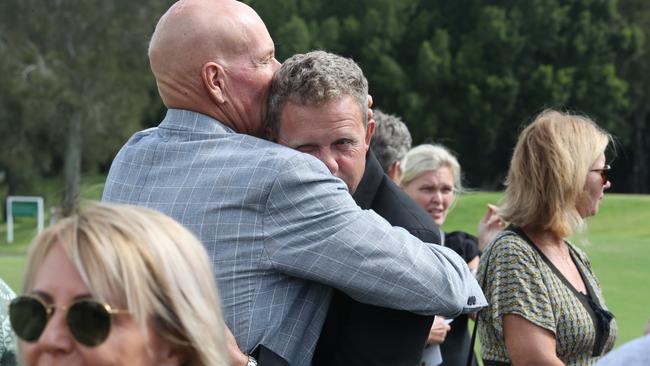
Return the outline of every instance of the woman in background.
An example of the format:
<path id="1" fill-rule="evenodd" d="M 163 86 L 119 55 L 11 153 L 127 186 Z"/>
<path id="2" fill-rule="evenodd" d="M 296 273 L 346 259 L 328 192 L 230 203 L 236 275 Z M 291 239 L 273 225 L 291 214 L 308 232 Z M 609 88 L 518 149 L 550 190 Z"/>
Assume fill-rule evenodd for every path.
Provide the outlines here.
<path id="1" fill-rule="evenodd" d="M 481 352 L 485 365 L 590 365 L 612 348 L 616 337 L 616 324 L 606 307 L 599 285 L 586 254 L 566 240 L 573 234 L 584 234 L 585 218 L 597 214 L 605 190 L 611 186 L 606 174 L 610 167 L 606 164 L 605 151 L 612 137 L 586 117 L 548 110 L 541 113 L 520 135 L 512 157 L 506 183 L 506 189 L 497 214 L 512 225 L 500 233 L 483 254 L 478 273 L 478 279 L 489 302 L 488 307 L 479 312 L 478 328 L 481 341 Z"/>
<path id="2" fill-rule="evenodd" d="M 401 184 L 404 191 L 417 203 L 430 214 L 432 218 L 441 229 L 444 224 L 448 213 L 458 193 L 462 191 L 461 178 L 461 168 L 456 158 L 442 145 L 424 144 L 411 149 L 403 159 L 402 168 L 403 173 Z M 504 227 L 503 223 L 494 212 L 495 206 L 489 205 L 486 214 L 479 223 L 478 232 L 478 238 L 470 234 L 458 231 L 449 233 L 440 230 L 441 244 L 448 247 L 458 253 L 467 263 L 470 269 L 475 273 L 479 262 L 479 251 Z M 470 340 L 467 329 L 467 315 L 461 315 L 448 325 L 444 323 L 444 318 L 438 316 L 432 327 L 428 341 L 430 345 L 440 344 L 442 356 L 442 365 L 456 366 L 466 364 L 468 354 L 470 350 Z"/>
<path id="3" fill-rule="evenodd" d="M 20 354 L 25 365 L 55 364 L 70 365 L 179 365 L 224 366 L 228 364 L 223 322 L 211 268 L 204 248 L 190 232 L 170 218 L 156 211 L 136 206 L 95 203 L 73 216 L 62 220 L 36 237 L 29 249 L 23 294 L 12 301 L 10 307 L 11 324 L 20 341 Z"/>

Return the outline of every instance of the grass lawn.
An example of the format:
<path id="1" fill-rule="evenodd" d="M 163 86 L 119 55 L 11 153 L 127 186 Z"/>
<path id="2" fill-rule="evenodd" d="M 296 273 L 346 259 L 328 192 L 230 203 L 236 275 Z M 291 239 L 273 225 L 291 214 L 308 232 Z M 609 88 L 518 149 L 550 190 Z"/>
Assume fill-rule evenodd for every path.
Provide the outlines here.
<path id="1" fill-rule="evenodd" d="M 619 327 L 618 345 L 641 335 L 645 323 L 650 316 L 647 306 L 650 301 L 650 266 L 646 263 L 650 257 L 650 196 L 609 194 L 605 196 L 600 213 L 589 220 L 588 244 L 580 246 L 588 253 L 594 269 L 601 283 L 608 306 L 616 316 Z M 0 275 L 14 290 L 19 291 L 24 263 L 24 257 L 28 243 L 35 234 L 35 221 L 28 218 L 21 218 L 16 224 L 15 242 L 10 245 L 6 243 L 6 225 L 0 224 Z M 449 231 L 462 230 L 475 234 L 477 225 L 485 210 L 485 204 L 489 202 L 498 203 L 499 193 L 476 192 L 462 195 L 449 215 L 444 228 Z M 101 195 L 103 184 L 103 177 L 92 176 L 82 179 L 82 196 L 86 199 L 98 199 Z M 60 202 L 60 192 L 44 188 L 46 208 Z M 573 242 L 578 244 L 581 240 L 573 238 Z"/>
<path id="2" fill-rule="evenodd" d="M 607 305 L 615 315 L 619 328 L 618 345 L 642 335 L 644 326 L 650 315 L 647 305 L 650 301 L 650 267 L 647 263 L 650 258 L 650 196 L 609 194 L 603 200 L 599 214 L 587 220 L 589 227 L 587 237 L 588 243 L 580 244 L 581 238 L 573 238 L 572 242 L 578 245 L 588 254 L 594 270 L 601 283 Z M 486 202 L 497 203 L 501 195 L 497 193 L 469 193 L 460 197 L 455 207 L 450 213 L 445 226 L 447 231 L 462 230 L 475 234 L 478 221 L 484 214 Z"/>
<path id="3" fill-rule="evenodd" d="M 7 243 L 6 222 L 0 223 L 0 277 L 7 283 L 18 293 L 21 286 L 21 280 L 23 272 L 25 254 L 29 243 L 37 233 L 36 230 L 36 219 L 27 217 L 17 217 L 14 223 L 14 243 Z M 53 179 L 35 183 L 36 189 L 44 197 L 45 205 L 46 226 L 49 221 L 50 212 L 50 208 L 60 204 L 63 191 L 61 187 L 63 186 L 59 180 Z M 96 200 L 100 199 L 103 188 L 103 184 L 105 177 L 100 175 L 91 175 L 82 177 L 80 190 L 81 198 L 88 200 Z"/>

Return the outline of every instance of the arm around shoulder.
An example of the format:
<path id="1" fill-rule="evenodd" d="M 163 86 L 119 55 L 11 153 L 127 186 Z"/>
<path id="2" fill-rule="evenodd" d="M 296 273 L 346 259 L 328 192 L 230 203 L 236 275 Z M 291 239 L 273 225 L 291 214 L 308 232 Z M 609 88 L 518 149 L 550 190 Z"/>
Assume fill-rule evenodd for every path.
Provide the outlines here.
<path id="1" fill-rule="evenodd" d="M 293 161 L 290 167 L 279 174 L 270 192 L 265 215 L 266 246 L 270 262 L 284 273 L 326 284 L 339 289 L 361 302 L 428 315 L 440 315 L 455 317 L 461 313 L 474 311 L 486 304 L 485 298 L 465 262 L 454 252 L 444 247 L 423 243 L 400 228 L 394 228 L 385 220 L 372 211 L 363 211 L 356 205 L 342 183 L 328 173 L 319 161 Z"/>

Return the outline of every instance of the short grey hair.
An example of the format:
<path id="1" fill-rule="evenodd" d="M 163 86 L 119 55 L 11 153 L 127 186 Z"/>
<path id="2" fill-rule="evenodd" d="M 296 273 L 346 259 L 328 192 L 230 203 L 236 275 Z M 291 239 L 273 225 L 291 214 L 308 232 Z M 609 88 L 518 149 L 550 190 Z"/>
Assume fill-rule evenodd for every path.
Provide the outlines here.
<path id="1" fill-rule="evenodd" d="M 412 138 L 406 124 L 397 116 L 385 113 L 375 108 L 373 115 L 376 122 L 374 134 L 371 141 L 370 148 L 377 158 L 386 174 L 394 162 L 401 161 L 411 147 L 412 142 Z"/>
<path id="2" fill-rule="evenodd" d="M 454 192 L 458 193 L 462 191 L 461 174 L 461 169 L 457 159 L 447 148 L 442 145 L 436 144 L 423 144 L 411 149 L 404 158 L 402 166 L 403 175 L 400 186 L 405 187 L 412 181 L 424 173 L 430 171 L 436 171 L 442 167 L 447 167 L 451 170 L 454 181 Z"/>
<path id="3" fill-rule="evenodd" d="M 283 109 L 288 101 L 301 105 L 317 106 L 349 96 L 353 97 L 359 105 L 365 127 L 367 123 L 367 107 L 368 83 L 360 67 L 351 59 L 323 51 L 313 51 L 305 54 L 297 54 L 287 59 L 273 77 L 269 98 L 266 125 L 267 130 L 271 137 L 276 137 L 279 130 L 280 117 Z"/>

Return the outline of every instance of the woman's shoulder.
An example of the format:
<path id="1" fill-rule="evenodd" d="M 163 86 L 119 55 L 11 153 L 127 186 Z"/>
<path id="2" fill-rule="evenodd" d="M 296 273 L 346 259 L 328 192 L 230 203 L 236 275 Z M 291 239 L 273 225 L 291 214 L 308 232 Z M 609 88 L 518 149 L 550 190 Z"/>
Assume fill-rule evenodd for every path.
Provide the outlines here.
<path id="1" fill-rule="evenodd" d="M 593 271 L 591 263 L 585 251 L 581 248 L 576 245 L 569 242 L 567 242 L 567 244 L 571 249 L 575 255 L 576 259 L 579 261 L 583 268 L 585 268 L 593 277 Z"/>
<path id="2" fill-rule="evenodd" d="M 506 229 L 498 234 L 494 240 L 488 245 L 482 257 L 486 259 L 486 255 L 503 257 L 504 256 L 518 256 L 520 255 L 529 256 L 537 254 L 531 244 L 527 242 L 525 238 L 520 235 L 514 230 Z M 493 253 L 495 254 L 488 254 Z"/>
<path id="3" fill-rule="evenodd" d="M 581 248 L 579 246 L 567 241 L 567 244 L 583 263 L 589 264 L 589 259 L 585 251 Z"/>
<path id="4" fill-rule="evenodd" d="M 8 303 L 16 296 L 9 286 L 0 279 L 0 364 L 5 365 L 15 365 L 15 339 L 10 327 L 10 323 L 8 315 Z"/>
<path id="5" fill-rule="evenodd" d="M 0 280 L 0 303 L 7 303 L 15 297 L 15 295 L 11 288 L 1 279 Z"/>
<path id="6" fill-rule="evenodd" d="M 488 246 L 481 256 L 478 273 L 480 279 L 487 275 L 488 277 L 493 276 L 498 273 L 501 276 L 510 276 L 516 273 L 519 276 L 525 273 L 534 277 L 538 277 L 537 271 L 539 270 L 541 258 L 534 248 L 526 240 L 526 239 L 513 230 L 507 229 L 497 235 L 497 236 Z"/>

